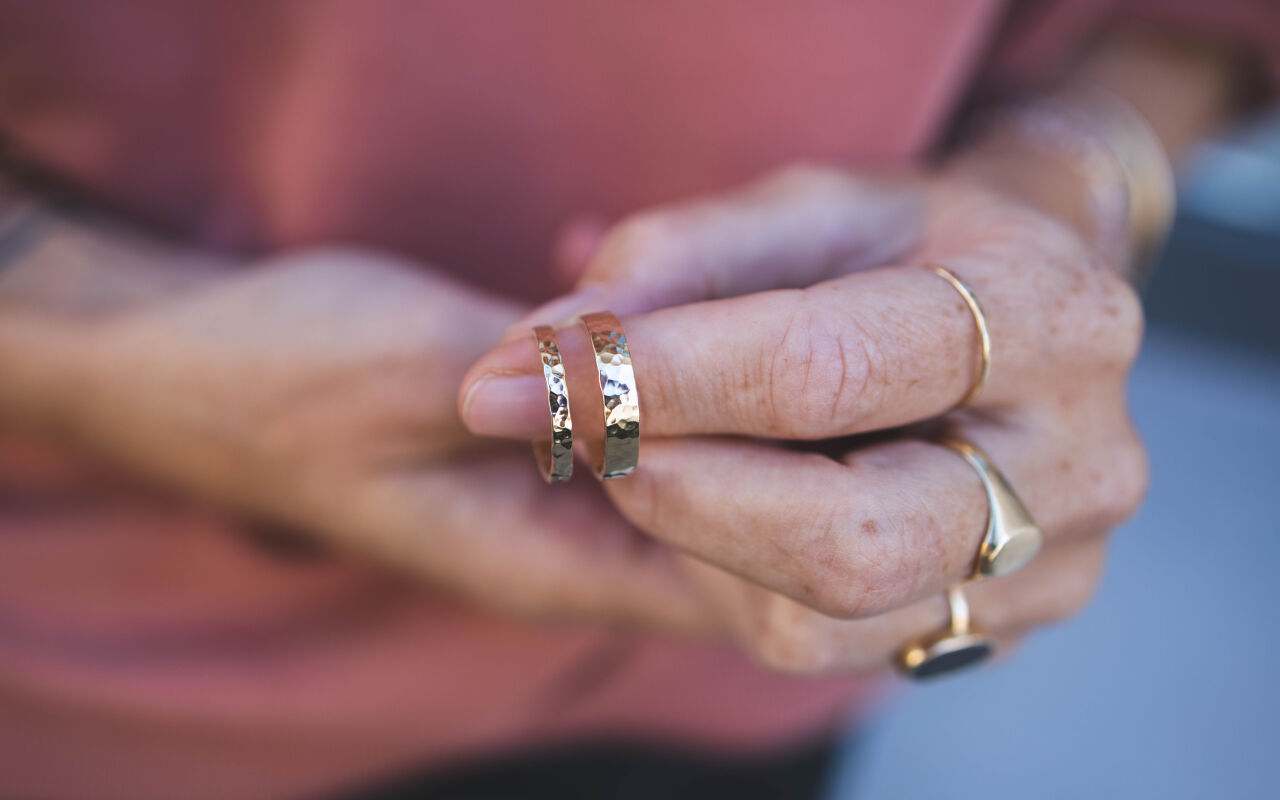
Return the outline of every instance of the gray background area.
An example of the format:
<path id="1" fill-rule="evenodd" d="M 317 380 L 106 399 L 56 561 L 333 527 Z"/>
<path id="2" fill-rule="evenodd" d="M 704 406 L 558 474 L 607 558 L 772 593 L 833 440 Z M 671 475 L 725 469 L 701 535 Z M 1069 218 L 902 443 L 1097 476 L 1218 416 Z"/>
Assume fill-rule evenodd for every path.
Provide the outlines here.
<path id="1" fill-rule="evenodd" d="M 1107 574 L 1096 600 L 1081 617 L 1032 637 L 1015 658 L 984 670 L 910 689 L 859 733 L 831 790 L 832 798 L 1163 798 L 1280 797 L 1280 462 L 1280 114 L 1205 148 L 1187 172 L 1180 219 L 1163 264 L 1146 296 L 1151 328 L 1131 384 L 1133 408 L 1152 457 L 1152 490 L 1144 509 L 1115 536 Z"/>

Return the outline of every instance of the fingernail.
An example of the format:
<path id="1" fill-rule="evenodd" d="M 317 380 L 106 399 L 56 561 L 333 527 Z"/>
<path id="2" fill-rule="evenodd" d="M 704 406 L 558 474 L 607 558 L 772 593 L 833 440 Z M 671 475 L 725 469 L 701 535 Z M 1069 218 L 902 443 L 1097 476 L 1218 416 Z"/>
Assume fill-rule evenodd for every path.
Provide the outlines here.
<path id="1" fill-rule="evenodd" d="M 572 324 L 576 316 L 585 312 L 597 310 L 596 306 L 606 294 L 606 285 L 597 283 L 584 286 L 567 295 L 556 298 L 537 308 L 512 325 L 503 336 L 502 341 L 506 342 L 518 337 L 529 336 L 531 326 L 537 324 L 548 324 L 554 327 L 562 327 Z"/>
<path id="2" fill-rule="evenodd" d="M 479 378 L 465 396 L 461 411 L 464 422 L 473 433 L 488 436 L 531 439 L 549 433 L 550 420 L 545 379 L 540 373 L 533 375 L 490 375 Z"/>

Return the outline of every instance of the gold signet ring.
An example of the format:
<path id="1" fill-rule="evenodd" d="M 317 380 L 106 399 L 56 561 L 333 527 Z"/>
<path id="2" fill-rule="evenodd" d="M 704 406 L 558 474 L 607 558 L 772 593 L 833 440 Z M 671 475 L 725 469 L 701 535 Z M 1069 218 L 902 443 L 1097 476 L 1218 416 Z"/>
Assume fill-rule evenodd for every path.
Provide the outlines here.
<path id="1" fill-rule="evenodd" d="M 988 518 L 985 531 L 976 559 L 974 577 L 994 577 L 1011 573 L 1023 567 L 1033 559 L 1043 544 L 1043 533 L 1000 471 L 995 467 L 982 451 L 971 444 L 957 439 L 948 439 L 940 443 L 961 455 L 975 470 L 984 488 L 988 503 Z"/>

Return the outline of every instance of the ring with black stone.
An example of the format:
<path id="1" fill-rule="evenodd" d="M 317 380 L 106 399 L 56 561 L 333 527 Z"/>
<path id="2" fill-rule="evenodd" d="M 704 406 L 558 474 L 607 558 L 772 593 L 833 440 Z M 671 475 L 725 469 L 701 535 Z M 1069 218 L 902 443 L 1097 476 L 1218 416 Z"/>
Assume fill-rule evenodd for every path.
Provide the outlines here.
<path id="1" fill-rule="evenodd" d="M 983 662 L 993 654 L 995 647 L 994 639 L 971 624 L 969 607 L 960 585 L 955 585 L 947 593 L 950 617 L 949 624 L 940 631 L 911 643 L 900 652 L 897 665 L 900 672 L 914 679 L 925 679 L 951 673 Z"/>

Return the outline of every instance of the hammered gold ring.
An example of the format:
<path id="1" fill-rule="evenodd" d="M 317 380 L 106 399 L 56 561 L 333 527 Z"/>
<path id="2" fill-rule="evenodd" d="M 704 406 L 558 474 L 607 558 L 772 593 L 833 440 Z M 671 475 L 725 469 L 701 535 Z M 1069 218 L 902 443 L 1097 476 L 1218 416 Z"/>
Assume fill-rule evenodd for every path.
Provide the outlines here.
<path id="1" fill-rule="evenodd" d="M 898 654 L 896 665 L 901 673 L 915 679 L 925 679 L 953 672 L 983 662 L 995 652 L 995 641 L 991 636 L 972 625 L 968 603 L 961 586 L 955 585 L 946 594 L 950 616 L 949 623 L 942 630 L 910 643 Z"/>
<path id="2" fill-rule="evenodd" d="M 969 309 L 974 321 L 979 337 L 981 361 L 976 374 L 964 396 L 955 404 L 956 408 L 969 404 L 979 395 L 988 380 L 991 364 L 991 341 L 985 313 L 973 290 L 951 271 L 937 264 L 927 264 L 926 268 L 945 280 L 958 292 Z"/>
<path id="3" fill-rule="evenodd" d="M 572 476 L 573 460 L 573 426 L 564 366 L 553 327 L 540 325 L 533 328 L 533 335 L 536 340 L 546 384 L 551 423 L 550 439 L 546 441 L 534 441 L 533 448 L 541 473 L 548 484 L 567 480 Z"/>
<path id="4" fill-rule="evenodd" d="M 1043 533 L 1004 476 L 981 450 L 968 442 L 956 439 L 945 439 L 939 443 L 962 456 L 975 471 L 984 488 L 988 504 L 988 517 L 984 534 L 975 562 L 973 577 L 978 578 L 1006 575 L 1022 568 L 1032 560 L 1043 544 Z"/>
<path id="5" fill-rule="evenodd" d="M 588 440 L 588 448 L 597 477 L 608 480 L 627 476 L 635 470 L 639 457 L 640 411 L 638 395 L 628 342 L 619 319 L 611 312 L 603 311 L 580 316 L 579 321 L 586 328 L 594 355 L 603 405 L 604 439 L 598 443 Z"/>

